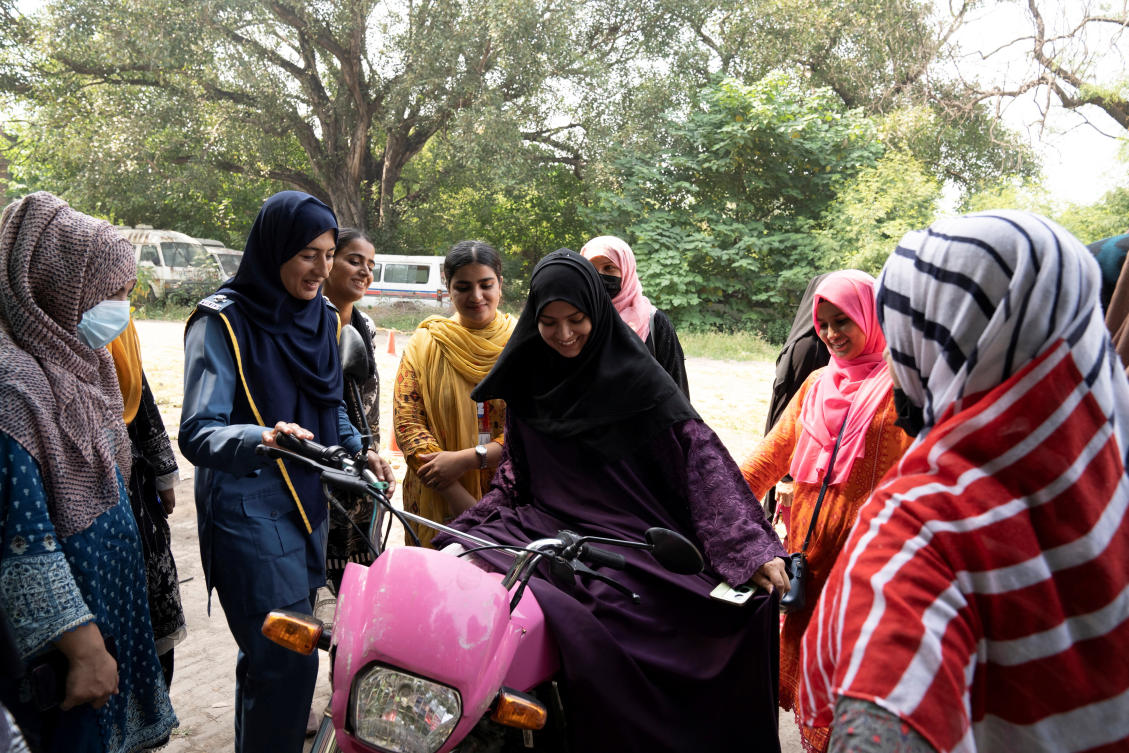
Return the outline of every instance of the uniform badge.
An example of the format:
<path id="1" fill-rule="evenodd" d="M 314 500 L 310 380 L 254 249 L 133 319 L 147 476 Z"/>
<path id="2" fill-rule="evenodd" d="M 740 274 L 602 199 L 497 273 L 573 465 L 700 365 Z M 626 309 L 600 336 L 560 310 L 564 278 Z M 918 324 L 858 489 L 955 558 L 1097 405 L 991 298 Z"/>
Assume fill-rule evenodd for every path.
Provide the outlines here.
<path id="1" fill-rule="evenodd" d="M 206 308 L 216 311 L 221 311 L 233 302 L 224 294 L 217 293 L 200 301 L 199 305 Z"/>

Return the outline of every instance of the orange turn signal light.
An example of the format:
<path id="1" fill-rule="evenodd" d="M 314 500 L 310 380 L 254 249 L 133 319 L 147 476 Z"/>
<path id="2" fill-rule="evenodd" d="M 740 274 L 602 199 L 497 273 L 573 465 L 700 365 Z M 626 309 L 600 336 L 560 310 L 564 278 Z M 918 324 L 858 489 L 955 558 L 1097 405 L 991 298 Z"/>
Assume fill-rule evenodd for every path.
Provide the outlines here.
<path id="1" fill-rule="evenodd" d="M 494 709 L 491 715 L 491 719 L 500 724 L 519 729 L 538 730 L 543 729 L 547 721 L 547 710 L 537 699 L 529 695 L 503 687 L 497 697 Z"/>
<path id="2" fill-rule="evenodd" d="M 297 653 L 308 655 L 315 651 L 323 631 L 323 625 L 316 619 L 304 614 L 282 610 L 268 612 L 261 629 L 262 634 L 271 641 Z"/>

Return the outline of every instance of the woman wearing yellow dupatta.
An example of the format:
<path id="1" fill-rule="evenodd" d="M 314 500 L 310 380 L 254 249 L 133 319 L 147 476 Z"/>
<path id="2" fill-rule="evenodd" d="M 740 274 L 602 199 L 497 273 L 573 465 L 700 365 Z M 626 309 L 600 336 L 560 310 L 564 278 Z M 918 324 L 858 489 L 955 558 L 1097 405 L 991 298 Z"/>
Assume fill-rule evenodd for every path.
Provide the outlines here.
<path id="1" fill-rule="evenodd" d="M 450 317 L 430 316 L 419 325 L 403 354 L 396 379 L 393 401 L 393 431 L 408 466 L 403 488 L 403 503 L 406 510 L 439 522 L 449 520 L 475 504 L 488 488 L 493 471 L 500 459 L 505 412 L 504 402 L 498 399 L 476 404 L 469 393 L 490 371 L 514 329 L 515 319 L 497 310 L 501 291 L 501 261 L 496 249 L 480 241 L 461 241 L 449 250 L 443 267 L 456 314 Z M 422 543 L 427 545 L 435 532 L 423 526 L 413 526 Z"/>
<path id="2" fill-rule="evenodd" d="M 125 330 L 107 346 L 112 356 L 122 394 L 124 407 L 123 413 L 124 421 L 128 425 L 134 421 L 140 405 L 142 390 L 142 378 L 141 357 L 139 341 L 133 321 L 131 317 Z"/>
<path id="3" fill-rule="evenodd" d="M 174 646 L 186 637 L 186 626 L 179 589 L 179 579 L 171 547 L 171 533 L 168 518 L 175 506 L 175 485 L 179 479 L 178 466 L 167 432 L 143 370 L 138 336 L 132 317 L 125 330 L 107 346 L 113 360 L 123 400 L 123 415 L 131 445 L 132 466 L 127 489 L 133 514 L 139 531 L 145 568 L 148 602 L 156 647 L 166 686 L 171 686 L 174 664 Z"/>

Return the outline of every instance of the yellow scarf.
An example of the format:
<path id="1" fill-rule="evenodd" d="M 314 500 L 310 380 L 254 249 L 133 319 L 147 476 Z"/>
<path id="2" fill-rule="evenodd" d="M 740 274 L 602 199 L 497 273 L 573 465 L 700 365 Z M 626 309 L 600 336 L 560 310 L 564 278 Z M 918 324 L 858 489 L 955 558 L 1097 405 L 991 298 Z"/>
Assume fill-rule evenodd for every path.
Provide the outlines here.
<path id="1" fill-rule="evenodd" d="M 403 357 L 416 374 L 421 386 L 421 397 L 431 431 L 442 450 L 454 451 L 478 445 L 477 408 L 469 393 L 490 371 L 513 331 L 517 320 L 499 311 L 493 321 L 482 329 L 468 329 L 458 322 L 457 317 L 430 316 L 421 323 L 406 347 Z M 446 503 L 438 492 L 422 486 L 420 501 L 421 513 L 430 517 L 427 511 L 446 510 Z M 477 500 L 484 494 L 478 469 L 462 476 L 460 482 Z"/>
<path id="2" fill-rule="evenodd" d="M 126 424 L 131 424 L 138 411 L 142 390 L 142 368 L 139 341 L 132 317 L 125 330 L 109 344 L 108 349 L 112 356 L 124 403 L 123 417 Z"/>

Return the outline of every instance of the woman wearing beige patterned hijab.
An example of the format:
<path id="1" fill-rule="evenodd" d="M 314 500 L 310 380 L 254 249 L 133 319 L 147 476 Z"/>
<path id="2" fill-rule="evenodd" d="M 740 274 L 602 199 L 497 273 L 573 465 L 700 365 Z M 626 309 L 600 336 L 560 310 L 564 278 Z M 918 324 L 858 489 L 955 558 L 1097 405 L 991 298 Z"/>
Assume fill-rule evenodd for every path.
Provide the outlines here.
<path id="1" fill-rule="evenodd" d="M 163 744 L 175 723 L 154 646 L 138 534 L 125 489 L 131 458 L 115 369 L 105 345 L 128 323 L 128 293 L 136 276 L 133 248 L 108 224 L 75 211 L 55 196 L 37 192 L 7 207 L 0 219 L 0 607 L 10 620 L 20 657 L 30 669 L 41 663 L 57 675 L 58 697 L 34 697 L 30 685 L 3 699 L 37 750 L 130 753 Z"/>

